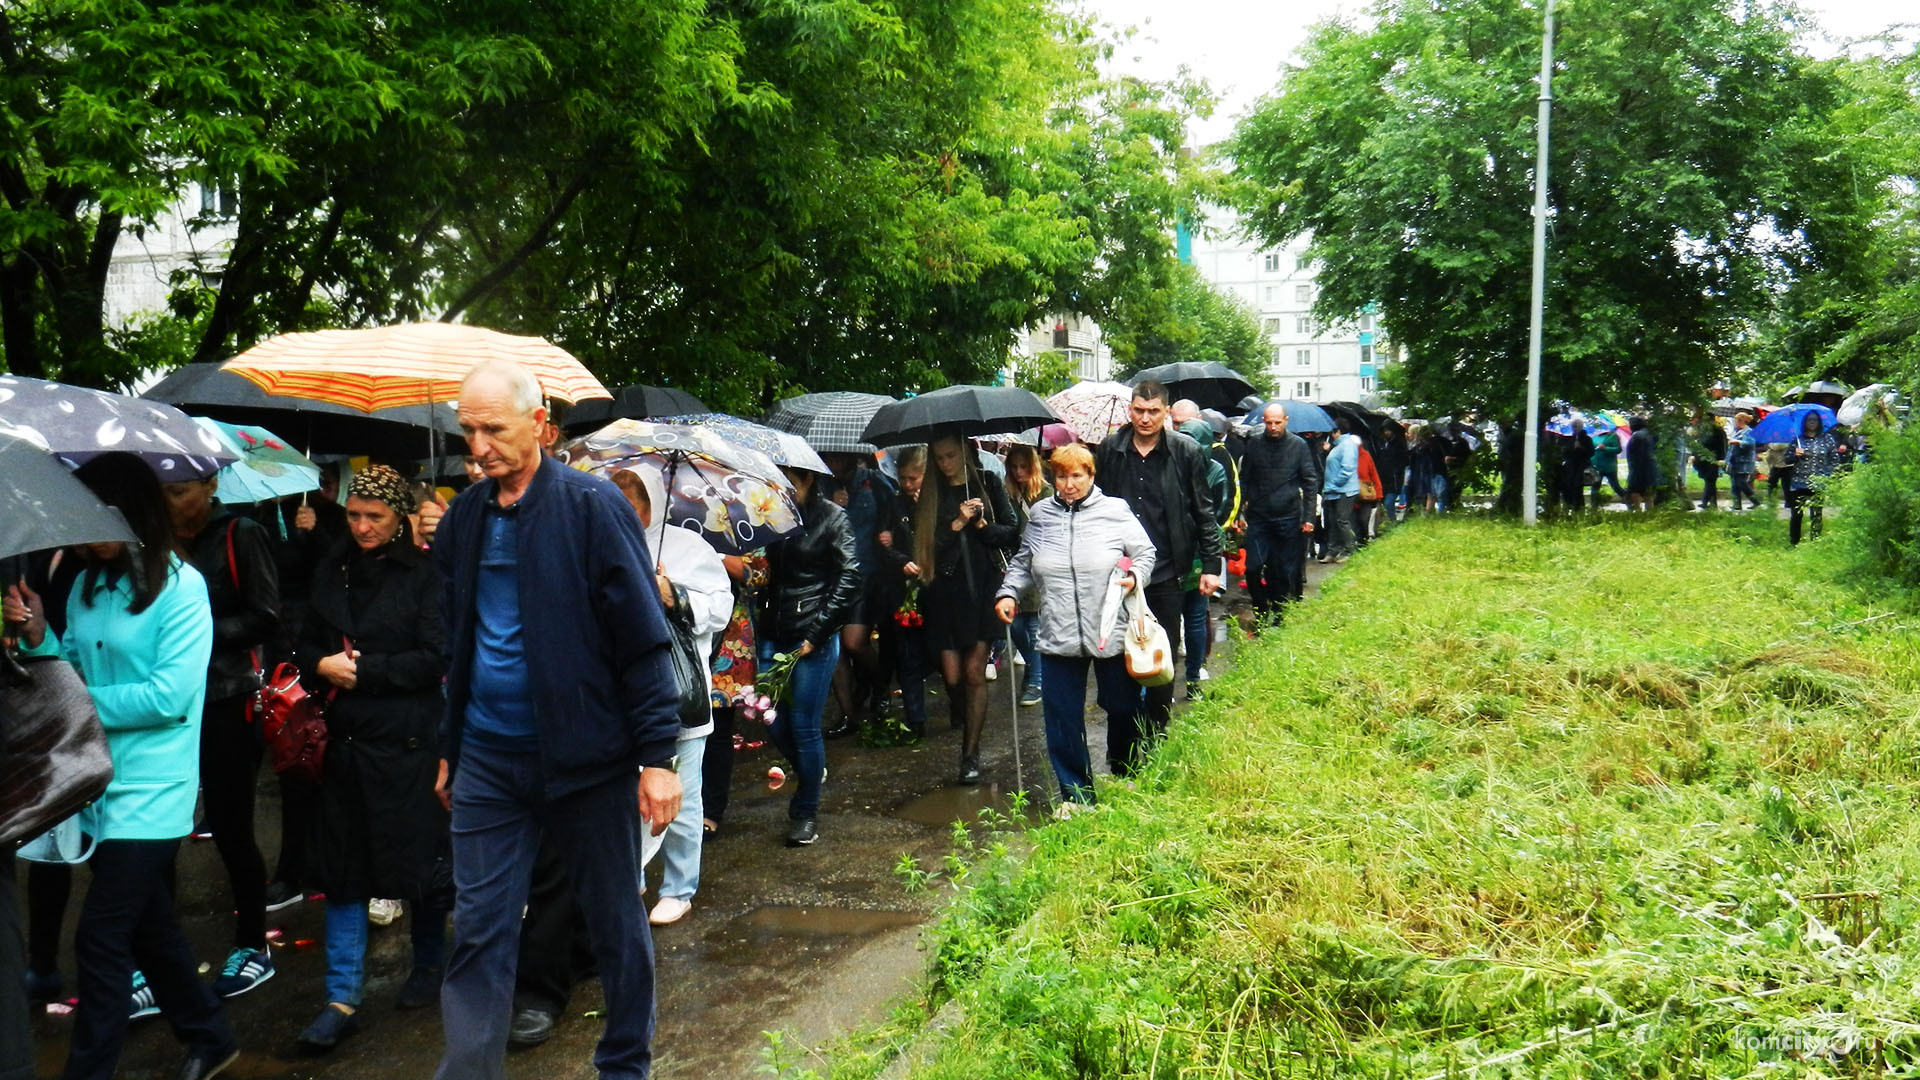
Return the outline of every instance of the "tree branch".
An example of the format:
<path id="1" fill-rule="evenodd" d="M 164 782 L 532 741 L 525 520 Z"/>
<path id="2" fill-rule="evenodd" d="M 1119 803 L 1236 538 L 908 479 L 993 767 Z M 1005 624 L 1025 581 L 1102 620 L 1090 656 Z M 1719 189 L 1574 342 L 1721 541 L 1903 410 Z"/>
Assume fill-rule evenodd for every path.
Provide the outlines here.
<path id="1" fill-rule="evenodd" d="M 441 317 L 440 321 L 451 322 L 458 318 L 463 312 L 497 288 L 521 268 L 528 259 L 547 244 L 554 229 L 570 207 L 590 183 L 604 155 L 596 148 L 589 155 L 568 186 L 522 244 L 505 259 L 462 292 Z"/>

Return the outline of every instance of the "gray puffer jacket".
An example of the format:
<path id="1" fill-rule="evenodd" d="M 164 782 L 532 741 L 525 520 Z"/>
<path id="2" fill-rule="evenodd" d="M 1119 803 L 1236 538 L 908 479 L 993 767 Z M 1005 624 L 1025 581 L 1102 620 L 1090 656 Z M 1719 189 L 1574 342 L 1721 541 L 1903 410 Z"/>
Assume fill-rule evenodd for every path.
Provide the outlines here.
<path id="1" fill-rule="evenodd" d="M 1035 647 L 1044 655 L 1109 657 L 1122 650 L 1124 614 L 1116 614 L 1113 627 L 1098 626 L 1112 572 L 1122 557 L 1130 558 L 1136 582 L 1150 581 L 1155 557 L 1154 548 L 1126 502 L 1106 495 L 1095 486 L 1081 502 L 1069 505 L 1056 496 L 1035 503 L 1021 544 L 1009 565 L 998 596 L 1016 598 L 1032 585 L 1041 597 Z M 1099 647 L 1103 629 L 1109 631 L 1105 649 Z"/>

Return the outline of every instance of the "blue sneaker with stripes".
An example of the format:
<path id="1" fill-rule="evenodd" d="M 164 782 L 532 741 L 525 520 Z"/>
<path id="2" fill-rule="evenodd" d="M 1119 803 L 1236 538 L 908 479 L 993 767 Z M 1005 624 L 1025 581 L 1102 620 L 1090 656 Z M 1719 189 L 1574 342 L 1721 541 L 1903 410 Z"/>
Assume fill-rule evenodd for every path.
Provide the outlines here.
<path id="1" fill-rule="evenodd" d="M 275 971 L 269 948 L 258 949 L 236 948 L 230 952 L 220 974 L 212 984 L 212 990 L 222 998 L 233 998 L 256 988 L 273 977 Z"/>

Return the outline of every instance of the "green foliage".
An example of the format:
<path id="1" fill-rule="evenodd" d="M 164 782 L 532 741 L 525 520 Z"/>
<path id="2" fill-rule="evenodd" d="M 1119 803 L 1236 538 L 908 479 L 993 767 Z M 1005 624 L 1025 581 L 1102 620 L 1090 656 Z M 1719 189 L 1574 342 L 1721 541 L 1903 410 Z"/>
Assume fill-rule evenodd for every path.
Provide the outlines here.
<path id="1" fill-rule="evenodd" d="M 1842 513 L 1828 528 L 1833 541 L 1865 579 L 1884 579 L 1903 591 L 1920 588 L 1920 428 L 1875 428 L 1869 429 L 1870 460 L 1837 477 L 1829 486 L 1828 504 L 1841 507 Z"/>
<path id="2" fill-rule="evenodd" d="M 1834 65 L 1814 63 L 1793 44 L 1794 21 L 1782 5 L 1710 0 L 1579 0 L 1558 9 L 1549 195 L 1551 223 L 1542 397 L 1587 402 L 1687 399 L 1728 363 L 1728 351 L 1781 290 L 1820 270 L 1847 267 L 1866 249 L 1885 163 L 1867 138 L 1850 138 L 1831 118 L 1851 98 Z M 1378 299 L 1386 332 L 1408 355 L 1398 390 L 1415 411 L 1513 416 L 1520 412 L 1528 340 L 1532 189 L 1541 19 L 1538 5 L 1517 0 L 1476 0 L 1444 5 L 1386 0 L 1366 28 L 1338 21 L 1321 24 L 1275 93 L 1254 108 L 1226 148 L 1239 184 L 1237 200 L 1254 237 L 1273 245 L 1310 230 L 1320 289 L 1315 311 L 1334 319 Z"/>
<path id="3" fill-rule="evenodd" d="M 1747 1076 L 1772 1068 L 1850 1075 L 1913 1067 L 1917 906 L 1905 899 L 1920 862 L 1911 761 L 1920 743 L 1920 636 L 1838 583 L 1830 548 L 1785 549 L 1779 521 L 1754 517 L 1629 518 L 1616 514 L 1589 525 L 1522 529 L 1481 519 L 1429 519 L 1389 533 L 1279 627 L 1243 649 L 1203 703 L 1182 714 L 1136 790 L 1103 784 L 1098 809 L 1032 833 L 1033 850 L 975 861 L 934 941 L 933 1007 L 949 996 L 962 1017 L 890 1074 L 925 1079 L 1207 1076 Z M 863 1054 L 834 1076 L 872 1076 L 886 1059 Z"/>
<path id="4" fill-rule="evenodd" d="M 1243 374 L 1265 396 L 1275 396 L 1271 347 L 1255 311 L 1237 295 L 1214 288 L 1192 265 L 1181 263 L 1175 269 L 1169 286 L 1135 298 L 1120 308 L 1106 331 L 1115 353 L 1116 377 L 1122 379 L 1143 369 L 1180 361 L 1221 363 Z"/>
<path id="5" fill-rule="evenodd" d="M 1078 364 L 1065 352 L 1049 350 L 1032 356 L 1016 358 L 1014 362 L 1014 384 L 1046 398 L 1079 382 Z"/>

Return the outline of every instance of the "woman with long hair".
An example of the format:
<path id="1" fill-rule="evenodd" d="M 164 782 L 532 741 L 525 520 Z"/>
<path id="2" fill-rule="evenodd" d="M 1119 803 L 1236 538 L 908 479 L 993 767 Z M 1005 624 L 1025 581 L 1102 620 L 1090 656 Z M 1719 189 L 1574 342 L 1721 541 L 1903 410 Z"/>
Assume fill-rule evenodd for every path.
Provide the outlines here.
<path id="1" fill-rule="evenodd" d="M 1024 444 L 1014 444 L 1008 448 L 1005 461 L 1008 491 L 1020 528 L 1024 534 L 1032 507 L 1055 493 L 1047 481 L 1037 448 Z M 1038 592 L 1030 590 L 1018 599 L 1018 611 L 1012 623 L 1012 635 L 1015 647 L 1025 667 L 1025 677 L 1019 700 L 1022 707 L 1041 704 L 1043 690 L 1043 675 L 1039 655 L 1034 646 L 1034 638 L 1039 608 Z"/>
<path id="2" fill-rule="evenodd" d="M 1000 625 L 992 612 L 993 594 L 1002 577 L 1002 557 L 1019 542 L 1019 526 L 1004 488 L 996 476 L 978 469 L 963 439 L 949 436 L 934 440 L 928 450 L 934 466 L 915 508 L 914 555 L 923 585 L 923 608 L 929 648 L 937 653 L 953 723 L 963 728 L 958 779 L 961 784 L 977 784 L 981 778 L 978 756 L 986 709 L 985 671 L 990 641 L 999 635 Z"/>
<path id="3" fill-rule="evenodd" d="M 102 543 L 76 549 L 86 566 L 70 591 L 64 636 L 49 632 L 38 597 L 16 585 L 6 591 L 4 619 L 24 624 L 21 640 L 28 653 L 65 655 L 85 680 L 106 734 L 115 773 L 103 796 L 86 811 L 97 844 L 88 862 L 91 878 L 74 935 L 79 994 L 64 1075 L 67 1080 L 106 1080 L 114 1074 L 129 1021 L 128 996 L 138 973 L 190 1056 L 180 1075 L 207 1078 L 230 1065 L 239 1054 L 223 1006 L 198 976 L 197 961 L 174 912 L 174 860 L 181 842 L 191 831 L 200 773 L 200 729 L 214 629 L 206 584 L 198 572 L 178 556 L 159 481 L 134 455 L 114 453 L 92 458 L 75 473 L 103 502 L 119 510 L 140 544 Z"/>
<path id="4" fill-rule="evenodd" d="M 928 667 L 924 615 L 905 606 L 909 588 L 918 588 L 921 565 L 915 560 L 914 520 L 927 469 L 926 446 L 916 444 L 894 451 L 898 488 L 877 538 L 882 561 L 893 570 L 886 578 L 886 601 L 893 613 L 881 621 L 882 664 L 895 670 L 902 695 L 903 724 L 915 739 L 925 735 L 926 719 L 925 683 Z"/>
<path id="5" fill-rule="evenodd" d="M 312 693 L 326 695 L 329 742 L 308 849 L 313 883 L 326 894 L 326 1004 L 297 1040 L 308 1051 L 328 1051 L 360 1025 L 370 900 L 377 897 L 411 902 L 412 970 L 397 998 L 400 1008 L 421 1008 L 436 1002 L 443 966 L 447 897 L 434 896 L 432 872 L 449 824 L 435 793 L 442 678 L 445 672 L 439 576 L 413 539 L 409 516 L 416 508 L 416 494 L 392 468 L 375 464 L 353 476 L 344 504 L 348 535 L 335 543 L 314 571 L 309 617 L 293 655 Z"/>

